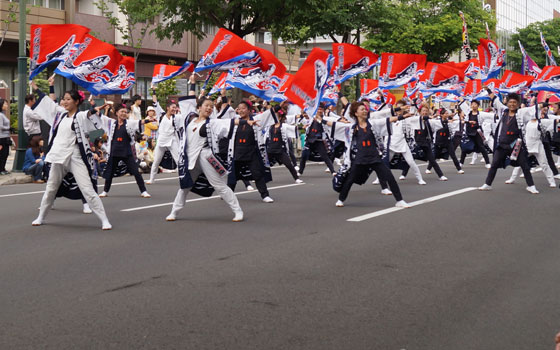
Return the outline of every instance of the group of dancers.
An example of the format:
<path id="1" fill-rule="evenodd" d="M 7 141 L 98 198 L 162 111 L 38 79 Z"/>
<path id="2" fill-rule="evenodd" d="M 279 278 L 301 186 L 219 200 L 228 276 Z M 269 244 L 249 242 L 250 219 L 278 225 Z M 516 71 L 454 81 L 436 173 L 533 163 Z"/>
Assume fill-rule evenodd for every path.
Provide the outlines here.
<path id="1" fill-rule="evenodd" d="M 529 193 L 538 193 L 532 178 L 531 161 L 541 167 L 551 187 L 556 187 L 555 179 L 560 178 L 552 154 L 555 142 L 559 142 L 560 100 L 554 96 L 543 104 L 522 108 L 519 94 L 508 94 L 504 103 L 489 90 L 493 112 L 479 112 L 479 101 L 462 100 L 453 108 L 432 109 L 425 101 L 400 100 L 393 105 L 383 105 L 373 112 L 367 101 L 350 102 L 339 93 L 343 108 L 340 116 L 320 103 L 314 116 L 293 112 L 288 101 L 255 114 L 251 101 L 241 101 L 234 109 L 223 92 L 216 103 L 205 95 L 196 96 L 195 81 L 192 74 L 188 96 L 166 101 L 165 111 L 154 96 L 152 112 L 143 120 L 129 120 L 130 109 L 126 106 L 116 106 L 111 112 L 117 119 L 109 117 L 111 104 L 96 106 L 92 101 L 89 110 L 79 111 L 84 99 L 83 93 L 73 90 L 64 93 L 58 105 L 52 89 L 50 96 L 38 91 L 39 97 L 33 107 L 51 127 L 45 163 L 50 164 L 49 174 L 38 217 L 33 222 L 34 226 L 42 225 L 57 196 L 82 199 L 101 220 L 103 231 L 112 228 L 100 198 L 108 196 L 114 176 L 128 172 L 135 177 L 142 197 L 150 198 L 144 184 L 153 184 L 164 153 L 169 152 L 178 166 L 179 188 L 166 221 L 175 221 L 190 191 L 208 197 L 216 191 L 233 212 L 235 222 L 244 220 L 244 213 L 234 192 L 237 181 L 254 181 L 263 203 L 273 203 L 266 184 L 272 180 L 270 168 L 276 162 L 286 167 L 296 183 L 300 183 L 307 161 L 323 161 L 332 175 L 333 189 L 339 193 L 335 206 L 343 207 L 353 184 L 364 184 L 374 171 L 383 194 L 394 196 L 397 207 L 408 208 L 409 204 L 405 201 L 391 169 L 402 170 L 399 179 L 404 180 L 411 168 L 419 185 L 426 185 L 415 159 L 428 162 L 427 174 L 433 170 L 441 181 L 448 180 L 435 159 L 451 158 L 458 173 L 463 175 L 466 156 L 471 153 L 481 153 L 488 169 L 486 181 L 479 189 L 489 191 L 498 169 L 511 165 L 515 167 L 508 184 L 514 183 L 522 170 Z M 134 151 L 135 133 L 142 132 L 146 123 L 159 123 L 159 134 L 149 179 L 146 183 L 139 173 Z M 89 133 L 100 128 L 107 134 L 109 158 L 104 173 L 105 183 L 103 193 L 97 195 L 97 173 L 88 137 Z M 305 141 L 299 166 L 294 156 L 292 140 L 298 138 L 298 127 L 304 125 Z M 460 161 L 456 155 L 456 149 L 461 146 Z M 337 171 L 334 166 L 335 158 L 340 166 Z M 491 163 L 488 153 L 494 154 Z"/>

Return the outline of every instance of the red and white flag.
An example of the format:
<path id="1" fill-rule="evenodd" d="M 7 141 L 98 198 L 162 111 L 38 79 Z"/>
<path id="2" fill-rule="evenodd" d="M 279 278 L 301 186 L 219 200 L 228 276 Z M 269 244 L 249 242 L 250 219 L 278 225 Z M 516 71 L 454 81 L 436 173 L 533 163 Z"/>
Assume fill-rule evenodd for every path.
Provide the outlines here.
<path id="1" fill-rule="evenodd" d="M 528 89 L 535 78 L 535 77 L 528 75 L 523 75 L 509 70 L 505 70 L 499 85 L 498 87 L 498 91 L 503 94 L 512 93 L 521 93 Z"/>
<path id="2" fill-rule="evenodd" d="M 429 62 L 426 66 L 424 74 L 420 77 L 419 90 L 425 95 L 426 95 L 438 92 L 450 93 L 458 95 L 463 91 L 464 85 L 464 69 L 460 69 L 453 65 L 445 64 L 440 64 Z"/>
<path id="3" fill-rule="evenodd" d="M 413 81 L 417 80 L 420 75 L 423 74 L 426 63 L 426 55 L 414 54 L 386 53 L 382 53 L 380 70 L 379 75 L 379 86 L 384 89 L 388 89 L 397 88 Z"/>
<path id="4" fill-rule="evenodd" d="M 235 68 L 255 67 L 261 64 L 262 59 L 258 53 L 257 48 L 233 33 L 221 27 L 215 36 L 209 47 L 193 71 L 198 72 L 209 69 L 218 70 L 225 70 Z"/>
<path id="5" fill-rule="evenodd" d="M 358 74 L 369 72 L 377 64 L 379 56 L 376 54 L 355 45 L 342 43 L 343 44 L 333 43 L 332 47 L 334 58 L 334 80 L 335 84 L 339 84 L 352 77 Z"/>
<path id="6" fill-rule="evenodd" d="M 157 84 L 163 81 L 173 78 L 182 74 L 188 71 L 193 73 L 194 69 L 194 65 L 188 61 L 181 66 L 170 65 L 162 64 L 155 65 L 154 67 L 152 79 L 152 84 Z"/>

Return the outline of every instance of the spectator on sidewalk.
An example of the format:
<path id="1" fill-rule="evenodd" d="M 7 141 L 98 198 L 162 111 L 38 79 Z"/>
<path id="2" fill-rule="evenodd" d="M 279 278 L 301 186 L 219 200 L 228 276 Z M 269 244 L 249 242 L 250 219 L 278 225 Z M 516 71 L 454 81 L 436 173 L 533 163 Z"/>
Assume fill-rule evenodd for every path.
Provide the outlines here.
<path id="1" fill-rule="evenodd" d="M 140 106 L 142 103 L 142 99 L 140 95 L 135 95 L 131 98 L 130 105 L 131 112 L 128 119 L 133 120 L 141 120 L 142 118 L 142 114 Z"/>
<path id="2" fill-rule="evenodd" d="M 6 115 L 9 109 L 9 105 L 7 101 L 1 98 L 0 99 L 0 175 L 6 175 L 10 173 L 5 169 L 6 162 L 9 154 L 10 140 L 10 121 Z"/>
<path id="3" fill-rule="evenodd" d="M 144 128 L 144 134 L 147 138 L 151 138 L 156 139 L 157 137 L 157 133 L 159 124 L 158 124 L 157 120 L 149 123 L 145 123 Z M 151 106 L 147 108 L 147 118 L 155 118 L 156 116 L 156 111 L 154 107 Z"/>
<path id="4" fill-rule="evenodd" d="M 24 162 L 22 171 L 23 170 L 25 174 L 33 176 L 33 182 L 41 184 L 45 182 L 43 174 L 44 162 L 44 153 L 42 149 L 44 143 L 43 139 L 39 136 L 36 135 L 31 137 L 30 144 L 29 142 L 30 147 L 26 150 Z"/>
<path id="5" fill-rule="evenodd" d="M 104 143 L 102 138 L 98 136 L 94 141 L 92 148 L 92 152 L 94 153 L 94 159 L 97 171 L 99 176 L 102 176 L 103 173 L 107 164 L 106 153 L 104 150 Z"/>

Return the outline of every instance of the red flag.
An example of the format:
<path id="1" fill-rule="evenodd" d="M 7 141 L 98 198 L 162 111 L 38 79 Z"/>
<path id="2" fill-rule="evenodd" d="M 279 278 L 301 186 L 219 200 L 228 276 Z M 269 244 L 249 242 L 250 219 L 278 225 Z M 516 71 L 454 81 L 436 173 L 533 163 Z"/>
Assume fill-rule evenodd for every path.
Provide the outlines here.
<path id="1" fill-rule="evenodd" d="M 525 75 L 520 74 L 509 70 L 505 70 L 499 85 L 498 86 L 498 91 L 501 93 L 519 93 L 529 88 L 529 87 L 535 78 L 533 76 Z"/>
<path id="2" fill-rule="evenodd" d="M 500 49 L 494 41 L 481 38 L 480 40 L 480 44 L 478 47 L 480 65 L 482 80 L 485 81 L 497 77 L 501 69 L 504 64 L 505 50 Z"/>
<path id="3" fill-rule="evenodd" d="M 467 82 L 463 94 L 467 99 L 474 100 L 482 100 L 489 99 L 487 91 L 483 87 L 485 84 L 479 79 L 472 79 Z M 486 85 L 490 82 L 487 80 Z"/>
<path id="4" fill-rule="evenodd" d="M 371 70 L 377 63 L 379 55 L 373 53 L 358 46 L 350 44 L 341 44 L 333 43 L 332 46 L 334 58 L 334 74 L 335 84 L 339 84 L 348 79 L 358 74 L 365 73 Z"/>
<path id="5" fill-rule="evenodd" d="M 424 94 L 429 93 L 441 92 L 459 94 L 462 92 L 464 85 L 464 70 L 460 69 L 453 65 L 445 64 L 440 64 L 429 62 L 426 66 L 425 73 L 420 78 L 419 88 Z"/>
<path id="6" fill-rule="evenodd" d="M 381 64 L 379 75 L 379 87 L 387 89 L 396 88 L 415 80 L 422 74 L 426 63 L 426 55 L 391 53 L 382 53 Z"/>
<path id="7" fill-rule="evenodd" d="M 190 62 L 186 61 L 182 66 L 178 66 L 162 64 L 155 65 L 154 67 L 152 79 L 152 84 L 156 84 L 182 74 L 187 71 L 192 72 L 194 71 L 194 65 Z"/>
<path id="8" fill-rule="evenodd" d="M 257 52 L 257 48 L 231 32 L 221 27 L 214 39 L 201 59 L 195 68 L 195 72 L 199 72 L 207 69 L 222 70 L 246 67 L 252 67 L 260 65 L 262 59 Z"/>
<path id="9" fill-rule="evenodd" d="M 289 73 L 285 73 L 285 74 L 280 85 L 280 87 L 277 92 L 273 97 L 272 100 L 277 102 L 281 102 L 286 100 L 285 93 L 291 84 L 294 77 L 295 76 Z"/>
<path id="10" fill-rule="evenodd" d="M 39 25 L 31 25 L 30 70 L 30 80 L 43 70 L 51 63 L 65 61 L 78 44 L 82 43 L 90 29 L 81 25 L 71 24 L 43 24 Z"/>
<path id="11" fill-rule="evenodd" d="M 457 63 L 458 62 L 453 62 L 443 63 L 446 65 L 450 65 L 456 67 L 456 68 L 464 71 L 464 75 L 467 77 L 471 79 L 475 79 L 479 72 L 480 68 L 480 63 L 478 59 L 471 59 L 466 61 Z"/>
<path id="12" fill-rule="evenodd" d="M 378 93 L 379 87 L 379 81 L 374 79 L 361 79 L 360 82 L 361 91 L 361 95 L 360 100 L 366 99 L 373 103 L 382 103 Z"/>
<path id="13" fill-rule="evenodd" d="M 537 91 L 548 91 L 556 93 L 560 93 L 560 66 L 546 66 L 533 82 L 530 90 Z"/>
<path id="14" fill-rule="evenodd" d="M 95 95 L 106 94 L 121 94 L 126 92 L 135 83 L 134 68 L 134 57 L 123 57 L 113 45 L 104 42 L 88 34 L 77 50 L 71 54 L 65 62 L 61 62 L 55 71 L 59 74 L 73 81 L 77 84 L 87 89 Z"/>
<path id="15" fill-rule="evenodd" d="M 224 88 L 229 89 L 233 88 L 230 85 L 226 83 L 226 80 L 228 73 L 223 71 L 214 85 L 209 92 L 209 95 L 212 95 L 216 93 L 221 91 Z"/>
<path id="16" fill-rule="evenodd" d="M 412 99 L 417 97 L 417 94 L 419 87 L 417 83 L 417 81 L 414 81 L 404 85 L 404 97 L 412 98 Z"/>
<path id="17" fill-rule="evenodd" d="M 285 94 L 286 97 L 306 111 L 307 115 L 315 115 L 317 109 L 324 90 L 325 85 L 329 76 L 333 60 L 333 56 L 327 52 L 319 48 L 314 48 L 294 77 L 288 89 Z"/>

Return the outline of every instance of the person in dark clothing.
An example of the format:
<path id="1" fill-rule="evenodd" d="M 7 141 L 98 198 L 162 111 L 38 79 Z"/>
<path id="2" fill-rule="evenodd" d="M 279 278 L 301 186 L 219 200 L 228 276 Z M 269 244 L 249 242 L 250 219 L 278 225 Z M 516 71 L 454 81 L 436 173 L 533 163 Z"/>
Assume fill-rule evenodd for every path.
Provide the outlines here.
<path id="1" fill-rule="evenodd" d="M 289 149 L 287 133 L 289 128 L 295 129 L 295 126 L 284 124 L 285 120 L 285 116 L 283 114 L 278 116 L 279 120 L 278 122 L 269 128 L 267 142 L 266 142 L 268 158 L 271 163 L 277 162 L 284 165 L 290 172 L 296 183 L 304 183 L 299 178 L 298 174 L 292 162 L 288 153 Z"/>
<path id="2" fill-rule="evenodd" d="M 307 161 L 313 153 L 317 153 L 326 164 L 328 168 L 333 176 L 335 173 L 334 167 L 326 145 L 329 140 L 328 140 L 321 121 L 325 111 L 325 104 L 320 104 L 316 114 L 309 126 L 307 127 L 304 150 L 303 149 L 302 154 L 298 173 L 303 174 Z"/>
<path id="3" fill-rule="evenodd" d="M 127 172 L 134 176 L 140 191 L 143 198 L 150 198 L 151 196 L 146 190 L 144 181 L 138 170 L 138 165 L 134 157 L 133 148 L 133 139 L 135 132 L 141 132 L 140 128 L 145 122 L 153 122 L 154 120 L 148 119 L 136 121 L 128 121 L 129 111 L 127 107 L 123 105 L 116 108 L 115 112 L 117 116 L 117 123 L 113 127 L 110 133 L 108 143 L 110 146 L 109 158 L 104 173 L 105 182 L 104 191 L 98 196 L 103 197 L 107 197 L 111 187 L 113 177 L 116 175 L 121 175 Z M 126 171 L 121 170 L 123 166 L 126 167 Z"/>

